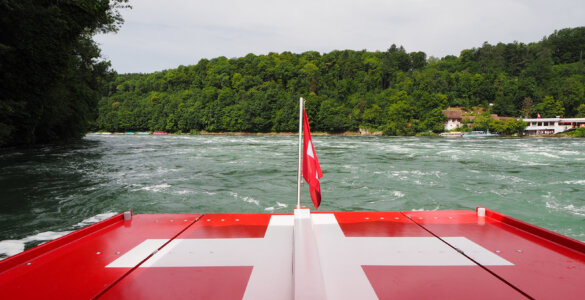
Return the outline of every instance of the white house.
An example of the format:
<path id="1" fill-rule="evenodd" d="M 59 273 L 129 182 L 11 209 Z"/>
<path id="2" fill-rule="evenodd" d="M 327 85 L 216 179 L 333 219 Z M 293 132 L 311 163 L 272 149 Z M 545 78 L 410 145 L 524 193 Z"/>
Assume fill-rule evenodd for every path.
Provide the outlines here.
<path id="1" fill-rule="evenodd" d="M 585 127 L 585 118 L 561 118 L 558 116 L 555 118 L 547 118 L 525 119 L 524 120 L 528 125 L 525 130 L 526 135 L 537 135 L 554 134 L 567 131 L 570 129 L 573 129 L 581 127 Z"/>
<path id="2" fill-rule="evenodd" d="M 443 113 L 447 118 L 447 123 L 445 123 L 445 131 L 448 131 L 456 129 L 462 126 L 462 111 L 457 109 L 448 109 L 442 111 Z"/>

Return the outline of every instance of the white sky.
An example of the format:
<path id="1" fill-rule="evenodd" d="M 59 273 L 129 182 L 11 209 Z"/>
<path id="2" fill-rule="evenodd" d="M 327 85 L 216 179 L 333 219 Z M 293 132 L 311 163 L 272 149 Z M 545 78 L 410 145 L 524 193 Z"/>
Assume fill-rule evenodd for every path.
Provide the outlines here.
<path id="1" fill-rule="evenodd" d="M 385 51 L 393 44 L 404 46 L 407 52 L 423 51 L 429 56 L 459 55 L 461 50 L 481 46 L 484 41 L 494 44 L 501 42 L 507 43 L 515 41 L 526 43 L 538 41 L 555 30 L 571 27 L 585 26 L 585 1 L 581 0 L 339 0 L 165 0 L 131 0 L 132 9 L 122 10 L 125 22 L 118 34 L 97 35 L 95 39 L 102 47 L 102 55 L 111 61 L 114 69 L 120 73 L 137 72 L 149 72 L 196 64 L 200 59 L 224 56 L 229 58 L 244 56 L 249 53 L 260 54 L 288 51 L 299 53 L 311 50 L 323 53 L 338 49 Z"/>

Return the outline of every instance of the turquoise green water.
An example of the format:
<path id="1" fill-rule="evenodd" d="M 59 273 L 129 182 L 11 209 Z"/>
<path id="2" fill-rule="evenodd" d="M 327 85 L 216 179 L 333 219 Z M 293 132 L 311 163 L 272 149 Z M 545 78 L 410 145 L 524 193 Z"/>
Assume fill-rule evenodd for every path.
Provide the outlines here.
<path id="1" fill-rule="evenodd" d="M 0 258 L 126 210 L 136 213 L 225 212 L 291 212 L 296 201 L 297 136 L 189 136 L 89 135 L 78 143 L 25 150 L 0 152 Z M 473 209 L 477 206 L 484 206 L 585 242 L 585 141 L 580 139 L 471 139 L 315 136 L 314 142 L 323 170 L 322 189 L 323 201 L 320 210 L 329 211 L 375 210 L 379 211 Z M 309 195 L 305 185 L 303 195 L 303 204 L 310 205 Z"/>

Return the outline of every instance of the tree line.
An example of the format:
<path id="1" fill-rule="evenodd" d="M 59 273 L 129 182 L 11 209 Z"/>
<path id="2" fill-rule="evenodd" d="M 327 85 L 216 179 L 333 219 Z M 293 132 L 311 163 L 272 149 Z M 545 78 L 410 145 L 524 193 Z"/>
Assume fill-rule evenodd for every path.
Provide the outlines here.
<path id="1" fill-rule="evenodd" d="M 216 132 L 295 132 L 297 124 L 298 98 L 304 97 L 313 130 L 333 133 L 363 129 L 382 132 L 387 135 L 411 135 L 442 131 L 445 118 L 441 110 L 455 106 L 508 116 L 526 117 L 585 116 L 585 64 L 583 57 L 585 46 L 585 27 L 562 29 L 534 43 L 484 44 L 478 48 L 463 50 L 459 56 L 429 57 L 423 52 L 409 52 L 394 44 L 385 51 L 377 52 L 345 50 L 322 53 L 311 51 L 299 54 L 288 52 L 230 58 L 201 59 L 197 64 L 148 74 L 114 74 L 108 62 L 100 59 L 100 50 L 92 40 L 94 33 L 116 32 L 123 21 L 117 10 L 126 6 L 127 0 L 95 0 L 61 1 L 8 0 L 0 4 L 0 146 L 32 144 L 83 136 L 89 130 L 123 131 Z M 472 125 L 507 132 L 518 131 L 519 124 L 477 121 Z"/>
<path id="2" fill-rule="evenodd" d="M 312 129 L 316 131 L 333 132 L 356 131 L 361 128 L 390 135 L 408 135 L 442 131 L 445 118 L 441 111 L 449 107 L 457 106 L 466 109 L 480 108 L 502 116 L 535 117 L 537 113 L 544 117 L 564 116 L 568 117 L 585 116 L 585 63 L 582 58 L 585 47 L 585 27 L 558 30 L 538 42 L 528 44 L 514 43 L 492 45 L 486 42 L 481 47 L 461 51 L 460 56 L 429 57 L 423 52 L 407 52 L 404 48 L 393 45 L 386 51 L 375 52 L 344 50 L 321 54 L 313 51 L 297 54 L 288 52 L 259 55 L 250 54 L 237 58 L 220 57 L 200 60 L 197 64 L 149 74 L 121 74 L 108 83 L 104 97 L 99 102 L 99 116 L 93 126 L 93 130 L 120 131 L 139 130 L 144 131 L 195 132 L 203 130 L 211 132 L 294 132 L 297 127 L 298 97 L 304 97 Z"/>

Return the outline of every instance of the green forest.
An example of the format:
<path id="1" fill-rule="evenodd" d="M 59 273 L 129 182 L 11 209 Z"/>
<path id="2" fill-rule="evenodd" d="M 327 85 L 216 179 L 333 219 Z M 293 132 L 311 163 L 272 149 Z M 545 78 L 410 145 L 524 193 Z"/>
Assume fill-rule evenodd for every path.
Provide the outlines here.
<path id="1" fill-rule="evenodd" d="M 116 32 L 123 21 L 118 9 L 127 8 L 127 0 L 86 0 L 64 1 L 40 0 L 2 0 L 0 5 L 0 146 L 29 145 L 83 137 L 97 117 L 97 105 L 103 94 L 106 83 L 114 79 L 108 62 L 100 59 L 100 49 L 92 39 L 96 33 Z"/>
<path id="2" fill-rule="evenodd" d="M 287 52 L 262 55 L 249 54 L 243 57 L 203 59 L 196 64 L 148 74 L 115 74 L 108 62 L 100 58 L 100 50 L 92 37 L 97 33 L 117 32 L 123 22 L 119 10 L 129 7 L 126 0 L 88 0 L 66 1 L 34 0 L 5 0 L 0 5 L 0 147 L 36 144 L 82 137 L 89 131 L 165 131 L 173 133 L 228 132 L 295 132 L 297 128 L 298 99 L 303 96 L 313 131 L 335 133 L 363 130 L 391 135 L 422 135 L 442 132 L 445 119 L 441 111 L 451 106 L 483 113 L 474 120 L 472 127 L 510 134 L 521 131 L 523 122 L 490 120 L 489 114 L 516 117 L 556 117 L 585 117 L 585 27 L 557 30 L 540 41 L 527 44 L 517 42 L 493 45 L 486 42 L 481 47 L 464 50 L 457 56 L 429 57 L 423 52 L 408 52 L 401 46 L 392 45 L 385 51 L 336 50 L 328 53 L 311 51 L 298 54 Z"/>
<path id="3" fill-rule="evenodd" d="M 442 131 L 445 118 L 441 111 L 449 107 L 480 110 L 502 116 L 536 117 L 537 113 L 544 117 L 562 116 L 567 117 L 585 116 L 585 27 L 558 30 L 536 43 L 513 43 L 492 45 L 486 42 L 481 47 L 461 51 L 460 56 L 428 57 L 424 52 L 408 52 L 402 47 L 391 45 L 388 50 L 375 52 L 344 50 L 327 53 L 309 52 L 298 54 L 288 52 L 259 55 L 250 54 L 239 58 L 220 57 L 200 60 L 197 64 L 149 74 L 124 74 L 116 76 L 107 86 L 105 96 L 98 102 L 99 115 L 91 129 L 108 131 L 229 132 L 293 132 L 297 130 L 298 98 L 304 96 L 312 130 L 333 133 L 358 130 L 381 131 L 387 135 L 408 135 Z M 492 129 L 503 131 L 507 125 L 490 122 Z"/>

